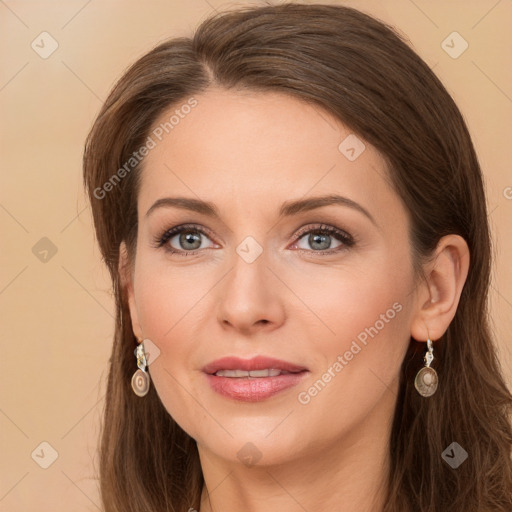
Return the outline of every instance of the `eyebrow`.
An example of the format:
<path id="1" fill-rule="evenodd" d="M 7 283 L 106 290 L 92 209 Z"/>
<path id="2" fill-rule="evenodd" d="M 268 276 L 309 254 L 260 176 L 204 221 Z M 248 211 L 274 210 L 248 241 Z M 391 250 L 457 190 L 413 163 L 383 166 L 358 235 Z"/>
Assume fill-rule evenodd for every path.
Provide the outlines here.
<path id="1" fill-rule="evenodd" d="M 372 215 L 362 206 L 358 203 L 346 197 L 334 194 L 312 197 L 284 202 L 279 211 L 279 218 L 288 217 L 300 213 L 331 205 L 340 205 L 349 207 L 363 214 L 376 226 L 378 225 Z M 173 207 L 196 212 L 213 218 L 220 219 L 219 213 L 215 205 L 210 202 L 192 198 L 180 197 L 166 197 L 157 200 L 146 212 L 146 217 L 150 215 L 156 209 L 164 207 L 168 208 Z"/>

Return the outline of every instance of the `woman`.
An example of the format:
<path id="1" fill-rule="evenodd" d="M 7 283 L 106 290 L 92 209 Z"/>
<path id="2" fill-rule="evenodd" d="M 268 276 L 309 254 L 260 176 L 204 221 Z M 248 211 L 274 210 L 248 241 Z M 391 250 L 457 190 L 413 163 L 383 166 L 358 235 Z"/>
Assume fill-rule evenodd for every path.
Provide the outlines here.
<path id="1" fill-rule="evenodd" d="M 105 511 L 340 511 L 425 512 L 510 511 L 512 490 L 510 395 L 503 380 L 490 334 L 487 301 L 490 266 L 490 244 L 481 172 L 468 131 L 456 105 L 430 69 L 388 26 L 354 9 L 338 6 L 289 4 L 223 12 L 203 22 L 192 38 L 176 38 L 163 43 L 137 61 L 116 84 L 91 130 L 84 153 L 84 179 L 91 201 L 97 237 L 115 289 L 117 318 L 102 437 L 100 477 Z"/>

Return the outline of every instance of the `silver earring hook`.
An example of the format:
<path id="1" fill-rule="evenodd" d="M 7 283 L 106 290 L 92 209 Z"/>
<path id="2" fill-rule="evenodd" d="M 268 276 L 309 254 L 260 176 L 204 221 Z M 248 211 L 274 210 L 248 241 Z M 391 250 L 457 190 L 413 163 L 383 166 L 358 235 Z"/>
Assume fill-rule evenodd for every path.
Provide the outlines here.
<path id="1" fill-rule="evenodd" d="M 426 367 L 430 367 L 431 364 L 434 359 L 432 342 L 429 337 L 427 340 L 427 350 L 428 350 L 424 357 L 425 363 L 426 363 Z"/>

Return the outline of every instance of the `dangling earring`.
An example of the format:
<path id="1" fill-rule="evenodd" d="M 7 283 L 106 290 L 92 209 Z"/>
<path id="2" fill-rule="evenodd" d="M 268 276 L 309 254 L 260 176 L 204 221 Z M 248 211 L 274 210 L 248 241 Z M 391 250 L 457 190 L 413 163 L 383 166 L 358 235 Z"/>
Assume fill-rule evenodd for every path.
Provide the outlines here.
<path id="1" fill-rule="evenodd" d="M 430 397 L 436 392 L 438 384 L 438 377 L 436 371 L 432 368 L 430 366 L 434 358 L 433 353 L 432 341 L 428 337 L 427 344 L 427 351 L 424 357 L 425 365 L 422 369 L 419 370 L 414 380 L 414 384 L 419 394 L 425 397 Z"/>
<path id="2" fill-rule="evenodd" d="M 131 385 L 133 390 L 136 395 L 140 397 L 144 397 L 148 393 L 150 385 L 150 378 L 146 368 L 148 367 L 147 363 L 144 349 L 143 340 L 138 340 L 139 345 L 137 347 L 134 352 L 137 362 L 138 369 L 136 371 L 133 375 L 131 381 Z"/>

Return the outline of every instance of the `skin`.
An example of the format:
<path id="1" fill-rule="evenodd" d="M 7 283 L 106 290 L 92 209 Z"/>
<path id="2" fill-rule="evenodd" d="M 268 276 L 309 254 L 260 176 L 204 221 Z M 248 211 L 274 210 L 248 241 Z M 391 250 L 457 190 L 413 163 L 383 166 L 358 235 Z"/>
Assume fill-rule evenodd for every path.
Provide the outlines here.
<path id="1" fill-rule="evenodd" d="M 352 131 L 327 112 L 284 94 L 212 89 L 196 97 L 198 103 L 146 157 L 138 200 L 139 223 L 135 261 L 129 259 L 125 246 L 121 246 L 120 269 L 128 295 L 134 335 L 157 344 L 161 354 L 149 367 L 152 383 L 169 414 L 197 442 L 206 486 L 202 496 L 201 512 L 232 510 L 299 512 L 305 510 L 382 511 L 389 460 L 387 448 L 398 387 L 399 370 L 411 337 L 419 341 L 440 338 L 453 318 L 468 270 L 469 254 L 465 240 L 452 234 L 443 238 L 424 267 L 425 279 L 419 279 L 413 272 L 407 210 L 390 184 L 384 159 L 369 143 L 356 161 L 349 161 L 337 147 Z M 226 398 L 212 391 L 202 370 L 204 365 L 227 354 L 248 358 L 262 354 L 308 367 L 309 373 L 301 384 L 262 402 L 246 403 Z M 306 405 L 299 402 L 298 394 L 309 389 L 349 349 L 356 338 L 396 304 L 402 307 L 367 343 Z M 153 242 L 168 228 L 191 222 L 207 230 L 196 255 L 173 255 Z M 282 218 L 277 215 L 282 202 L 333 193 L 349 198 L 367 210 L 375 222 L 353 207 L 332 205 Z M 332 254 L 315 255 L 320 249 L 297 232 L 304 227 L 317 228 L 320 223 L 339 228 L 353 236 L 356 243 L 349 248 L 332 236 L 325 244 Z M 174 207 L 160 207 L 145 215 L 158 198 L 179 196 L 210 201 L 219 209 L 220 219 Z M 264 251 L 250 264 L 235 251 L 248 235 L 254 238 Z M 175 236 L 165 244 L 179 251 L 192 251 Z M 237 454 L 242 448 L 260 459 L 247 465 Z M 168 119 L 177 106 L 173 106 L 156 124 Z"/>

